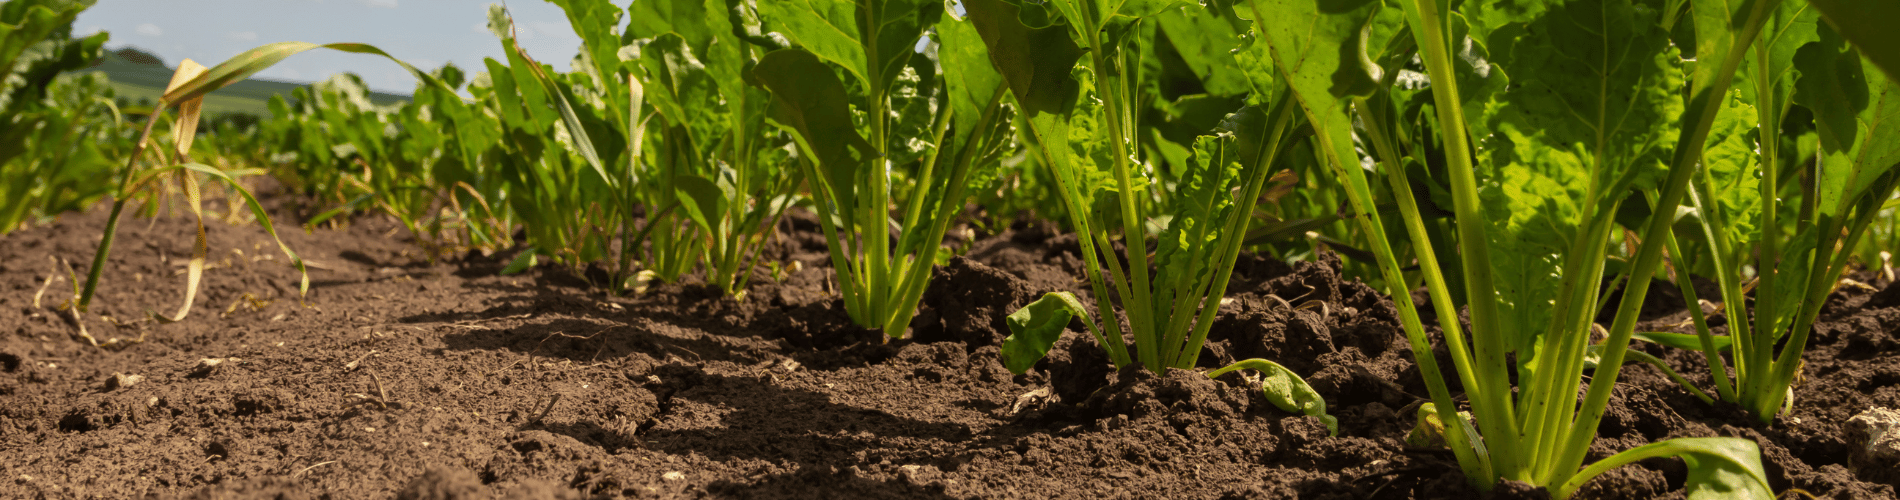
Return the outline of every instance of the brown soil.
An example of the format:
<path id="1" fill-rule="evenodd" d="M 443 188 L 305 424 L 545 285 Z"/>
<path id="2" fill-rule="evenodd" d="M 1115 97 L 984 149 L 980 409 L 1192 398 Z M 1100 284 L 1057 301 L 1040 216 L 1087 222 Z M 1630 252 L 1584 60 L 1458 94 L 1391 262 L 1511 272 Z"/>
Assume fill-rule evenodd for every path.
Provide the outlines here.
<path id="1" fill-rule="evenodd" d="M 1362 283 L 1339 280 L 1334 259 L 1291 266 L 1265 259 L 1243 258 L 1201 365 L 1255 357 L 1273 359 L 1306 376 L 1340 420 L 1340 436 L 1330 438 L 1318 420 L 1277 410 L 1238 373 L 1213 380 L 1192 372 L 1113 371 L 1094 342 L 1074 330 L 1029 374 L 1013 377 L 998 361 L 1003 315 L 1048 290 L 1086 292 L 1071 237 L 1027 222 L 983 240 L 939 270 L 910 339 L 886 343 L 877 333 L 853 327 L 825 282 L 829 265 L 809 221 L 794 221 L 772 257 L 804 266 L 779 281 L 762 271 L 742 302 L 694 284 L 663 285 L 635 298 L 611 298 L 555 266 L 497 277 L 509 254 L 430 263 L 389 220 L 361 217 L 342 230 L 287 231 L 286 242 L 316 264 L 307 308 L 295 299 L 296 274 L 255 226 L 210 223 L 213 262 L 191 318 L 171 325 L 136 318 L 177 308 L 190 241 L 188 220 L 126 218 L 87 326 L 95 337 L 146 341 L 100 349 L 74 341 L 75 324 L 56 308 L 72 288 L 48 257 L 66 259 L 81 273 L 105 224 L 102 208 L 0 238 L 0 453 L 0 498 L 691 498 L 1472 498 L 1448 452 L 1403 444 L 1423 388 L 1390 302 Z M 1894 498 L 1894 484 L 1866 481 L 1847 468 L 1841 423 L 1871 406 L 1900 407 L 1900 287 L 1876 294 L 1845 288 L 1818 330 L 1794 412 L 1764 429 L 1730 408 L 1705 406 L 1647 366 L 1628 367 L 1591 458 L 1672 436 L 1744 436 L 1760 442 L 1776 491 L 1798 488 L 1823 498 Z M 1584 492 L 1586 499 L 1680 496 L 1684 468 L 1675 460 L 1652 460 L 1605 475 Z M 1698 355 L 1652 349 L 1707 387 Z M 1536 498 L 1542 491 L 1504 488 L 1500 498 Z M 1679 323 L 1681 312 L 1653 323 Z"/>

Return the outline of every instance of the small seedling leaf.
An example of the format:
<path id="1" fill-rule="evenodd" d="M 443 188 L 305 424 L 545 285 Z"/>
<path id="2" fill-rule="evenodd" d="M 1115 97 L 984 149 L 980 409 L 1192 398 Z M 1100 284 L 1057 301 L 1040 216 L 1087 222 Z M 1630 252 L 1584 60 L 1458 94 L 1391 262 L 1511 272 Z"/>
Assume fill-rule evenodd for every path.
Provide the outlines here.
<path id="1" fill-rule="evenodd" d="M 532 247 L 528 247 L 521 252 L 512 262 L 498 273 L 501 275 L 511 275 L 520 273 L 536 265 L 538 252 L 536 248 Z"/>
<path id="2" fill-rule="evenodd" d="M 1614 468 L 1648 458 L 1680 457 L 1688 469 L 1684 488 L 1690 500 L 1703 500 L 1741 498 L 1754 499 L 1770 499 L 1775 497 L 1767 482 L 1758 447 L 1754 441 L 1738 438 L 1712 437 L 1708 438 L 1680 438 L 1651 444 L 1624 451 L 1593 464 L 1569 479 L 1553 494 L 1553 498 L 1567 498 L 1591 479 Z"/>
<path id="3" fill-rule="evenodd" d="M 1326 413 L 1326 404 L 1323 398 L 1298 375 L 1278 364 L 1264 359 L 1255 358 L 1240 361 L 1209 373 L 1210 378 L 1241 369 L 1254 369 L 1262 374 L 1261 389 L 1269 401 L 1284 411 L 1301 413 L 1319 418 L 1326 426 L 1331 436 L 1338 435 L 1338 419 Z"/>
<path id="4" fill-rule="evenodd" d="M 1023 374 L 1045 356 L 1053 344 L 1061 335 L 1072 318 L 1081 317 L 1086 322 L 1088 317 L 1079 300 L 1070 292 L 1052 292 L 1006 316 L 1006 323 L 1012 334 L 1004 340 L 1001 349 L 1001 356 L 1005 365 L 1013 374 Z"/>
<path id="5" fill-rule="evenodd" d="M 1446 432 L 1446 425 L 1433 402 L 1425 402 L 1417 410 L 1417 423 L 1406 439 L 1408 445 L 1421 448 L 1436 447 L 1449 447 L 1452 434 Z M 1487 462 L 1491 459 L 1480 434 L 1473 423 L 1473 418 L 1469 412 L 1457 412 L 1458 421 L 1467 440 L 1459 445 L 1472 450 L 1475 456 Z"/>

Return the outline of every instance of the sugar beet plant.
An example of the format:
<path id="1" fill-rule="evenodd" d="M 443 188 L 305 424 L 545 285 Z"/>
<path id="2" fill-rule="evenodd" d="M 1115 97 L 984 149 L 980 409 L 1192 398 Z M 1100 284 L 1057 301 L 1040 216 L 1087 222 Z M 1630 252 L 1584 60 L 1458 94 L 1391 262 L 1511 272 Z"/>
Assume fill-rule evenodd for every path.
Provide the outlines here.
<path id="1" fill-rule="evenodd" d="M 759 15 L 797 46 L 766 53 L 750 73 L 774 95 L 770 119 L 797 137 L 812 201 L 824 230 L 848 313 L 857 324 L 900 338 L 905 333 L 940 254 L 944 234 L 962 206 L 973 171 L 992 164 L 1009 139 L 1009 111 L 1003 104 L 1005 85 L 971 22 L 944 11 L 944 3 L 928 0 L 879 0 L 857 1 L 797 0 L 759 3 Z M 893 177 L 908 173 L 912 188 L 904 201 L 893 197 Z M 936 51 L 916 51 L 920 39 L 934 27 Z"/>
<path id="2" fill-rule="evenodd" d="M 1065 292 L 1052 293 L 1010 315 L 1007 322 L 1013 333 L 1002 346 L 1005 365 L 1014 372 L 1023 373 L 1044 355 L 1072 318 L 1079 318 L 1118 368 L 1136 363 L 1155 373 L 1195 367 L 1252 219 L 1251 210 L 1298 121 L 1285 81 L 1268 75 L 1258 52 L 1244 52 L 1215 64 L 1248 68 L 1254 104 L 1226 117 L 1220 133 L 1196 138 L 1191 155 L 1160 202 L 1148 196 L 1150 163 L 1138 157 L 1137 111 L 1143 85 L 1140 69 L 1147 40 L 1143 26 L 1167 9 L 1190 7 L 1174 2 L 1126 2 L 1054 1 L 1046 3 L 968 0 L 962 3 L 1028 124 L 1025 134 L 1055 181 L 1055 188 L 1079 240 L 1100 323 L 1092 319 L 1078 299 Z M 1253 358 L 1210 373 L 1211 377 L 1247 367 L 1267 374 L 1262 390 L 1280 408 L 1316 415 L 1336 433 L 1336 422 L 1325 413 L 1324 400 L 1293 373 L 1268 360 Z M 1131 352 L 1114 306 L 1118 301 L 1135 344 Z M 1149 257 L 1147 235 L 1156 226 L 1153 255 Z M 1116 252 L 1117 236 L 1126 251 Z"/>
<path id="3" fill-rule="evenodd" d="M 1756 100 L 1786 95 L 1787 59 L 1802 42 L 1785 34 L 1802 10 L 1787 0 L 1702 0 L 1685 3 L 1597 0 L 1516 4 L 1465 2 L 1459 10 L 1440 0 L 1365 1 L 1327 7 L 1293 0 L 1249 0 L 1261 33 L 1313 124 L 1325 160 L 1340 175 L 1388 284 L 1405 283 L 1354 145 L 1356 137 L 1388 180 L 1471 409 L 1471 419 L 1435 410 L 1454 406 L 1407 290 L 1390 289 L 1434 402 L 1421 411 L 1421 426 L 1440 431 L 1474 485 L 1485 490 L 1498 478 L 1526 481 L 1566 498 L 1592 477 L 1616 466 L 1651 457 L 1678 456 L 1691 468 L 1685 485 L 1690 497 L 1771 497 L 1754 444 L 1734 438 L 1684 438 L 1637 447 L 1582 468 L 1624 358 L 1648 283 L 1660 266 L 1685 195 L 1704 199 L 1715 185 L 1728 189 L 1748 172 L 1732 162 L 1750 150 L 1743 136 L 1764 137 L 1737 125 L 1758 118 L 1729 93 L 1737 80 L 1755 84 Z M 1602 345 L 1590 345 L 1612 234 L 1620 223 L 1641 237 L 1621 273 L 1628 283 Z M 1434 235 L 1420 207 L 1445 202 L 1413 194 L 1417 174 L 1448 192 L 1455 232 Z M 1692 201 L 1704 222 L 1725 220 L 1721 199 Z M 1460 257 L 1441 264 L 1432 249 L 1448 238 Z M 1718 257 L 1735 255 L 1724 232 L 1714 237 Z M 1426 77 L 1424 87 L 1394 85 L 1407 72 Z M 1861 65 L 1838 42 L 1826 54 Z M 1457 319 L 1460 304 L 1469 308 L 1469 340 Z M 1576 398 L 1587 365 L 1596 364 L 1582 400 Z M 1819 230 L 1839 234 L 1842 223 L 1821 218 Z M 1700 340 L 1714 361 L 1716 348 L 1705 331 Z M 1456 296 L 1445 275 L 1460 277 L 1462 296 Z M 1677 21 L 1690 24 L 1672 42 L 1671 29 Z M 1839 258 L 1820 257 L 1812 266 L 1839 265 Z M 1791 342 L 1782 359 L 1798 356 L 1799 344 Z"/>
<path id="4" fill-rule="evenodd" d="M 1849 257 L 1899 187 L 1900 183 L 1900 82 L 1878 68 L 1876 56 L 1900 51 L 1900 47 L 1851 45 L 1834 26 L 1854 27 L 1855 19 L 1844 25 L 1834 20 L 1869 15 L 1856 9 L 1832 10 L 1826 23 L 1805 0 L 1784 0 L 1770 14 L 1762 35 L 1750 47 L 1738 80 L 1743 82 L 1740 102 L 1719 114 L 1714 130 L 1726 140 L 1710 142 L 1703 172 L 1691 180 L 1688 193 L 1695 229 L 1682 237 L 1689 254 L 1670 249 L 1677 263 L 1703 261 L 1716 277 L 1728 322 L 1728 336 L 1713 336 L 1700 308 L 1690 308 L 1697 334 L 1675 344 L 1704 351 L 1719 398 L 1739 404 L 1764 424 L 1792 404 L 1792 384 L 1800 374 L 1803 352 L 1823 303 L 1850 264 Z M 1753 268 L 1752 296 L 1746 289 L 1744 266 Z M 1685 280 L 1679 280 L 1691 301 L 1696 296 Z"/>
<path id="5" fill-rule="evenodd" d="M 703 262 L 708 282 L 733 295 L 742 295 L 770 232 L 793 202 L 792 191 L 804 178 L 787 137 L 768 124 L 773 97 L 753 72 L 765 52 L 782 47 L 782 40 L 762 35 L 758 12 L 751 3 L 697 0 L 658 0 L 632 3 L 627 33 L 640 58 L 626 63 L 637 81 L 641 81 L 650 110 L 636 120 L 645 122 L 644 154 L 635 154 L 636 198 L 646 207 L 647 229 L 680 227 L 687 220 L 697 238 L 677 236 L 678 231 L 652 231 L 647 266 L 658 279 L 671 281 L 696 262 Z M 612 56 L 617 45 L 610 30 L 583 27 L 577 15 L 582 9 L 569 7 L 578 29 L 599 34 L 598 59 Z M 612 7 L 601 1 L 594 11 Z"/>
<path id="6" fill-rule="evenodd" d="M 71 24 L 78 14 L 91 5 L 91 1 L 16 1 L 0 6 L 0 118 L 0 174 L 0 178 L 11 180 L 0 188 L 0 234 L 8 233 L 35 217 L 84 208 L 107 191 L 94 177 L 111 170 L 110 156 L 123 153 L 115 149 L 130 143 L 119 131 L 121 123 L 102 75 L 59 75 L 63 72 L 83 68 L 100 58 L 108 34 L 102 33 L 71 40 Z"/>
<path id="7" fill-rule="evenodd" d="M 507 233 L 483 193 L 494 193 L 493 176 L 478 176 L 482 150 L 465 147 L 474 144 L 494 144 L 500 130 L 497 123 L 469 120 L 469 107 L 453 92 L 465 79 L 459 68 L 449 65 L 430 73 L 444 86 L 418 85 L 413 104 L 378 106 L 366 99 L 368 90 L 355 75 L 343 74 L 293 92 L 292 100 L 273 95 L 270 105 L 275 118 L 260 125 L 257 135 L 291 154 L 278 174 L 297 181 L 310 195 L 337 205 L 305 221 L 312 227 L 351 212 L 373 209 L 395 216 L 432 256 L 463 248 L 494 248 Z"/>

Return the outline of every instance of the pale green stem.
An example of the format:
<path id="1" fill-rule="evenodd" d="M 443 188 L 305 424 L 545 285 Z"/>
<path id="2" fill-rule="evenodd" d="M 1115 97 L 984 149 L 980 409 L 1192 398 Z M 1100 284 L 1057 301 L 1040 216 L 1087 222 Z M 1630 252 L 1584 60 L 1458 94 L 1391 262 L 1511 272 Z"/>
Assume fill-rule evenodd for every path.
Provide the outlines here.
<path id="1" fill-rule="evenodd" d="M 1472 406 L 1487 441 L 1492 444 L 1491 453 L 1496 473 L 1508 479 L 1525 480 L 1531 479 L 1519 443 L 1522 439 L 1516 426 L 1517 420 L 1508 382 L 1505 345 L 1498 316 L 1496 289 L 1492 276 L 1489 243 L 1476 186 L 1465 121 L 1451 53 L 1449 25 L 1441 16 L 1440 0 L 1413 0 L 1408 13 L 1418 18 L 1411 28 L 1419 43 L 1431 80 L 1448 84 L 1432 87 L 1444 144 L 1455 217 L 1474 343 L 1482 400 L 1473 398 Z"/>
<path id="2" fill-rule="evenodd" d="M 1090 26 L 1085 34 L 1091 48 L 1092 68 L 1096 81 L 1111 90 L 1101 93 L 1108 120 L 1114 177 L 1118 187 L 1124 241 L 1129 264 L 1130 288 L 1134 295 L 1122 295 L 1122 303 L 1135 334 L 1139 357 L 1147 368 L 1157 373 L 1163 373 L 1167 370 L 1155 328 L 1150 276 L 1145 248 L 1145 238 L 1138 219 L 1140 213 L 1131 176 L 1128 146 L 1124 140 L 1127 136 L 1122 110 L 1128 97 L 1121 92 L 1110 71 L 1099 29 Z M 1111 266 L 1118 266 L 1111 253 L 1109 257 Z"/>

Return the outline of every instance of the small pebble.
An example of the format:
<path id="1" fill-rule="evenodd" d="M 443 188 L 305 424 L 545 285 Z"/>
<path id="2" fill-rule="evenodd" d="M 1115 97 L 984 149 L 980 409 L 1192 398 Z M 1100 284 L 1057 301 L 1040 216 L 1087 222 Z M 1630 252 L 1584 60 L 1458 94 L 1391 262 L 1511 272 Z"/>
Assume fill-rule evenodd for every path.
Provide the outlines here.
<path id="1" fill-rule="evenodd" d="M 662 479 L 668 481 L 680 481 L 685 479 L 683 472 L 674 471 L 663 473 Z"/>
<path id="2" fill-rule="evenodd" d="M 106 382 L 106 387 L 107 391 L 128 388 L 143 381 L 144 377 L 136 374 L 129 374 L 114 373 Z"/>
<path id="3" fill-rule="evenodd" d="M 1882 407 L 1875 407 L 1852 417 L 1843 425 L 1844 437 L 1851 449 L 1848 459 L 1849 468 L 1857 472 L 1866 481 L 1879 482 L 1900 481 L 1900 412 Z"/>

